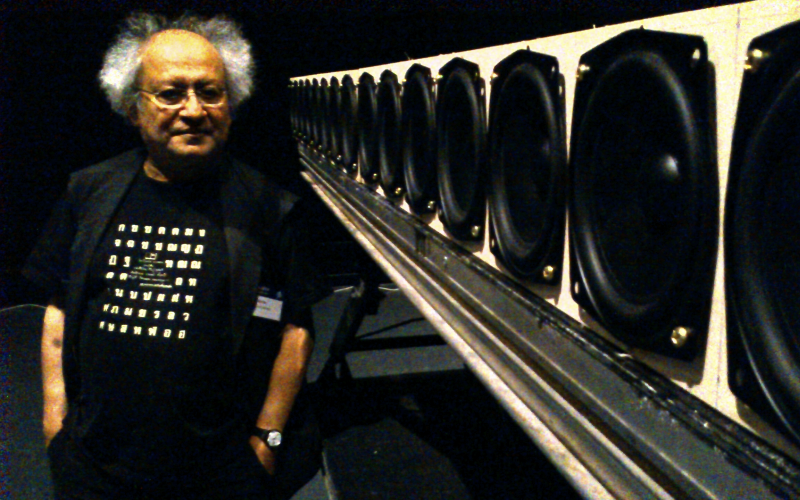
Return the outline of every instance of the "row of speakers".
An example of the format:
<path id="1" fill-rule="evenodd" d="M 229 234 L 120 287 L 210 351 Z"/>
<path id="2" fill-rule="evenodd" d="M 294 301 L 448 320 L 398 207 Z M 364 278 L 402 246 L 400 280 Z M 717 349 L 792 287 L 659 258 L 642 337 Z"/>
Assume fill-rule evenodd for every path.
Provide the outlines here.
<path id="1" fill-rule="evenodd" d="M 463 241 L 483 239 L 487 204 L 490 248 L 503 267 L 522 281 L 555 285 L 561 281 L 567 208 L 569 215 L 570 288 L 574 301 L 625 344 L 688 360 L 701 351 L 709 323 L 718 243 L 720 198 L 716 147 L 714 74 L 703 37 L 645 30 L 630 30 L 599 45 L 581 56 L 574 97 L 569 160 L 566 152 L 564 80 L 556 58 L 526 50 L 513 53 L 494 67 L 487 121 L 484 83 L 477 65 L 458 57 L 442 67 L 435 79 L 428 68 L 414 64 L 399 82 L 396 74 L 385 70 L 377 83 L 365 72 L 356 84 L 351 77 L 295 81 L 292 85 L 292 124 L 299 139 L 366 184 L 379 184 L 386 197 L 406 200 L 413 213 L 423 215 L 436 211 L 450 235 Z M 724 241 L 729 381 L 732 393 L 800 443 L 800 191 L 800 22 L 752 39 L 742 84 L 733 139 L 725 211 Z"/>

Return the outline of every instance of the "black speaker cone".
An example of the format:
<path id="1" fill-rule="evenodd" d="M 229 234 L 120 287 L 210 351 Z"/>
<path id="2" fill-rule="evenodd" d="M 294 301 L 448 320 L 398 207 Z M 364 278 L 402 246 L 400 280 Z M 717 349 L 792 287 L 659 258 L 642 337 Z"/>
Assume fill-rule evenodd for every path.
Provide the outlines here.
<path id="1" fill-rule="evenodd" d="M 601 46 L 594 61 L 590 52 L 581 59 L 582 68 L 587 71 L 577 87 L 571 158 L 573 176 L 570 211 L 570 239 L 574 257 L 573 274 L 575 300 L 590 312 L 614 334 L 629 343 L 683 357 L 695 354 L 697 343 L 688 345 L 672 340 L 675 329 L 681 328 L 696 334 L 707 328 L 717 240 L 718 196 L 716 173 L 708 149 L 707 72 L 704 42 L 696 37 L 636 30 L 622 35 Z M 675 46 L 674 53 L 663 47 Z M 611 48 L 619 53 L 605 53 Z"/>
<path id="2" fill-rule="evenodd" d="M 328 125 L 328 144 L 327 150 L 329 157 L 332 161 L 339 161 L 340 153 L 341 136 L 340 119 L 340 86 L 337 77 L 332 77 L 329 84 L 328 93 L 329 97 L 328 102 L 328 111 L 327 115 Z"/>
<path id="3" fill-rule="evenodd" d="M 414 213 L 421 214 L 434 212 L 438 196 L 436 180 L 436 136 L 435 103 L 433 93 L 433 83 L 430 70 L 416 63 L 406 72 L 402 100 L 402 150 L 408 203 Z"/>
<path id="4" fill-rule="evenodd" d="M 330 94 L 329 86 L 327 81 L 324 77 L 320 82 L 317 105 L 318 107 L 318 149 L 322 154 L 327 154 L 330 146 L 329 108 Z"/>
<path id="5" fill-rule="evenodd" d="M 485 176 L 483 170 L 485 150 L 485 102 L 482 94 L 483 84 L 477 65 L 460 59 L 453 59 L 440 70 L 439 92 L 436 111 L 438 148 L 438 178 L 442 221 L 449 232 L 458 239 L 471 240 L 482 238 L 485 212 Z"/>
<path id="6" fill-rule="evenodd" d="M 800 201 L 800 49 L 800 24 L 796 23 L 754 39 L 750 45 L 751 55 L 756 49 L 770 55 L 760 66 L 752 65 L 745 75 L 741 91 L 732 153 L 726 209 L 725 244 L 728 351 L 730 370 L 729 383 L 733 392 L 760 414 L 786 431 L 796 442 L 800 442 L 800 304 Z"/>
<path id="7" fill-rule="evenodd" d="M 377 119 L 377 104 L 375 92 L 376 85 L 372 76 L 365 72 L 359 79 L 358 92 L 358 108 L 359 166 L 362 179 L 369 184 L 377 182 L 379 177 L 377 154 L 377 135 L 376 131 Z"/>
<path id="8" fill-rule="evenodd" d="M 397 77 L 394 73 L 387 70 L 382 73 L 377 92 L 378 138 L 378 159 L 380 175 L 380 183 L 386 197 L 397 197 L 404 194 L 401 149 L 401 123 L 400 88 Z"/>
<path id="9" fill-rule="evenodd" d="M 354 82 L 350 76 L 347 75 L 343 77 L 340 88 L 341 99 L 340 104 L 339 124 L 341 132 L 341 148 L 342 164 L 349 174 L 355 174 L 357 170 L 357 154 L 358 150 L 357 121 L 357 108 L 358 104 Z"/>
<path id="10" fill-rule="evenodd" d="M 563 108 L 560 101 L 558 65 L 555 58 L 520 50 L 497 65 L 494 71 L 489 137 L 491 186 L 490 205 L 493 239 L 492 250 L 514 275 L 539 282 L 553 284 L 560 280 L 564 238 L 566 173 L 565 152 L 566 147 L 563 131 Z"/>

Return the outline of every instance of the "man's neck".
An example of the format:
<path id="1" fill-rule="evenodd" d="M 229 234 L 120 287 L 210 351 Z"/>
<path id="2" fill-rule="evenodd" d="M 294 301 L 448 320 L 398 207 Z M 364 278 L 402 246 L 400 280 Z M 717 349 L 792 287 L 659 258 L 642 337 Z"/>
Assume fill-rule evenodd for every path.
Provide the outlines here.
<path id="1" fill-rule="evenodd" d="M 186 182 L 194 181 L 207 175 L 214 170 L 216 163 L 211 161 L 198 164 L 186 165 L 179 165 L 169 164 L 165 162 L 157 162 L 150 155 L 144 162 L 143 168 L 145 175 L 149 178 L 159 182 L 169 183 Z"/>

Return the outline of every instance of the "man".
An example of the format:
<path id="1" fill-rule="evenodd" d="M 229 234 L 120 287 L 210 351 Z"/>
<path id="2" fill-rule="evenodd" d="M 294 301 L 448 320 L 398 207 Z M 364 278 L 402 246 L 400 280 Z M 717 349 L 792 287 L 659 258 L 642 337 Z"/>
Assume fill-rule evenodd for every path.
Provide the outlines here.
<path id="1" fill-rule="evenodd" d="M 53 295 L 45 314 L 42 342 L 44 429 L 57 499 L 79 498 L 266 499 L 272 487 L 272 474 L 280 473 L 282 438 L 302 384 L 313 343 L 309 307 L 327 292 L 312 266 L 297 199 L 224 153 L 233 111 L 252 92 L 253 64 L 249 45 L 233 22 L 221 17 L 205 20 L 187 16 L 172 22 L 148 14 L 133 15 L 106 57 L 99 79 L 113 107 L 139 129 L 145 147 L 75 173 L 23 273 Z"/>

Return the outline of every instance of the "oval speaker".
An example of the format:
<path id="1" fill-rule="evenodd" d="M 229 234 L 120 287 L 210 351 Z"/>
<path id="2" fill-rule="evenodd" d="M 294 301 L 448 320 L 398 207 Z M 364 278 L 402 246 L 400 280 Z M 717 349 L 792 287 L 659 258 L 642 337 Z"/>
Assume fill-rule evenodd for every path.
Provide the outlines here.
<path id="1" fill-rule="evenodd" d="M 404 194 L 401 149 L 401 125 L 400 86 L 396 75 L 389 70 L 382 72 L 377 91 L 378 141 L 378 158 L 380 182 L 385 195 L 392 198 L 400 197 Z"/>
<path id="2" fill-rule="evenodd" d="M 718 181 L 712 148 L 708 101 L 710 89 L 706 44 L 701 37 L 631 29 L 581 56 L 575 97 L 571 150 L 570 235 L 572 295 L 574 300 L 617 337 L 631 345 L 682 358 L 693 358 L 707 333 L 718 235 Z"/>
<path id="3" fill-rule="evenodd" d="M 322 99 L 320 83 L 315 77 L 312 82 L 312 99 L 310 108 L 311 114 L 311 139 L 310 144 L 312 148 L 317 149 L 321 142 L 322 135 L 321 126 L 322 119 L 321 104 Z"/>
<path id="4" fill-rule="evenodd" d="M 298 127 L 297 128 L 298 120 L 298 103 L 297 99 L 299 82 L 290 82 L 288 88 L 288 96 L 290 120 L 291 129 L 293 134 L 296 134 Z"/>
<path id="5" fill-rule="evenodd" d="M 342 163 L 348 174 L 353 175 L 357 173 L 357 157 L 358 147 L 357 124 L 357 108 L 358 104 L 355 85 L 350 75 L 345 75 L 342 79 L 340 90 L 341 97 L 340 102 L 339 126 L 341 131 L 341 149 Z"/>
<path id="6" fill-rule="evenodd" d="M 328 145 L 327 149 L 329 158 L 333 161 L 337 162 L 341 161 L 340 151 L 341 137 L 341 132 L 339 115 L 340 111 L 340 86 L 337 77 L 331 77 L 329 85 L 328 114 L 327 112 L 328 126 Z"/>
<path id="7" fill-rule="evenodd" d="M 521 50 L 504 59 L 494 68 L 490 106 L 489 149 L 490 195 L 489 193 L 491 250 L 513 275 L 539 283 L 552 284 L 560 283 L 563 258 L 566 209 L 566 143 L 564 135 L 564 115 L 558 61 L 554 57 Z"/>
<path id="8" fill-rule="evenodd" d="M 430 69 L 415 63 L 406 73 L 402 97 L 402 155 L 407 193 L 406 197 L 412 211 L 418 215 L 435 212 L 438 193 L 436 170 L 436 135 L 435 102 L 433 92 L 433 81 Z"/>
<path id="9" fill-rule="evenodd" d="M 329 107 L 330 95 L 328 81 L 323 77 L 320 82 L 318 97 L 318 130 L 319 134 L 318 151 L 325 155 L 329 149 L 330 141 L 329 114 Z"/>
<path id="10" fill-rule="evenodd" d="M 311 81 L 305 80 L 303 84 L 301 96 L 301 132 L 303 136 L 303 140 L 307 143 L 311 140 L 313 126 L 312 125 L 312 115 L 313 93 Z"/>
<path id="11" fill-rule="evenodd" d="M 726 203 L 725 242 L 726 290 L 729 378 L 731 391 L 763 417 L 786 431 L 796 442 L 800 442 L 800 287 L 800 223 L 800 87 L 800 23 L 795 23 L 754 39 L 749 46 L 749 55 L 741 90 L 734 135 Z"/>
<path id="12" fill-rule="evenodd" d="M 477 65 L 457 57 L 441 68 L 439 73 L 437 107 L 436 105 L 438 166 L 437 170 L 440 199 L 440 217 L 445 227 L 455 238 L 463 240 L 477 240 L 482 238 L 486 206 L 484 161 L 486 136 L 484 83 Z"/>
<path id="13" fill-rule="evenodd" d="M 365 183 L 372 184 L 377 182 L 379 176 L 377 156 L 377 135 L 376 130 L 377 118 L 376 86 L 372 76 L 366 72 L 359 78 L 358 91 L 358 135 L 359 141 L 358 160 L 361 177 Z"/>

